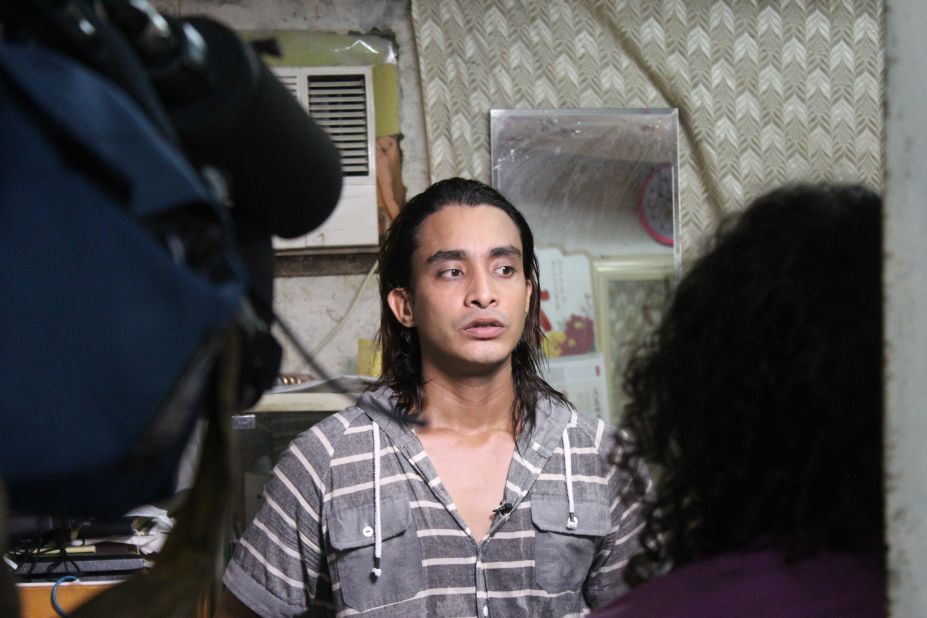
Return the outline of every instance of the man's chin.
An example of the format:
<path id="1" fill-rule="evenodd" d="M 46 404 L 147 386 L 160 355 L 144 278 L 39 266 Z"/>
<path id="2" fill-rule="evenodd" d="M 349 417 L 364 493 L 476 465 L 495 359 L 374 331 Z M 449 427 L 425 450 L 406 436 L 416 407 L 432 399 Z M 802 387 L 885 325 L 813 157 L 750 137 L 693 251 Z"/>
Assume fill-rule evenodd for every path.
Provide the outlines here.
<path id="1" fill-rule="evenodd" d="M 511 372 L 511 354 L 482 354 L 478 355 L 446 357 L 436 362 L 429 363 L 436 370 L 454 379 L 490 378 L 500 374 L 500 372 Z"/>
<path id="2" fill-rule="evenodd" d="M 490 377 L 496 375 L 501 371 L 509 372 L 511 368 L 511 354 L 506 355 L 490 355 L 461 359 L 458 370 L 460 377 Z"/>

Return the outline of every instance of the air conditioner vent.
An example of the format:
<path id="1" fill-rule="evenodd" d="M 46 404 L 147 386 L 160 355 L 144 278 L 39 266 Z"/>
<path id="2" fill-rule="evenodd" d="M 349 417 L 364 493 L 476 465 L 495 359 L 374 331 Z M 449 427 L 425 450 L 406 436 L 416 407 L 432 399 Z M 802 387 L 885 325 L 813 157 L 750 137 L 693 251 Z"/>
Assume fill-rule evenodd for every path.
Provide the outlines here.
<path id="1" fill-rule="evenodd" d="M 374 123 L 372 73 L 370 67 L 275 67 L 274 72 L 312 117 L 328 134 L 339 151 L 344 175 L 341 198 L 334 212 L 324 224 L 306 236 L 293 239 L 274 239 L 275 249 L 282 250 L 322 247 L 375 246 L 378 241 L 378 232 L 374 146 Z"/>
<path id="2" fill-rule="evenodd" d="M 295 73 L 278 72 L 277 75 L 278 79 L 282 82 L 285 88 L 298 98 L 299 98 L 299 75 Z"/>
<path id="3" fill-rule="evenodd" d="M 307 75 L 308 111 L 315 121 L 327 131 L 340 152 L 343 172 L 347 176 L 365 176 L 369 174 L 368 139 L 367 93 L 364 75 Z"/>

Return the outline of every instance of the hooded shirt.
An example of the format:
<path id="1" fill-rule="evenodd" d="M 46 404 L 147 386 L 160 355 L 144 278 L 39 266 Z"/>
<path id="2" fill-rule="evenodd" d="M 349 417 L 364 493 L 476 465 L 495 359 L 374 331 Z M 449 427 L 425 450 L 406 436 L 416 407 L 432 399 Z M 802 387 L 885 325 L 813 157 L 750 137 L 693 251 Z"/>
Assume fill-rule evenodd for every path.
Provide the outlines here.
<path id="1" fill-rule="evenodd" d="M 474 539 L 413 430 L 393 408 L 391 390 L 382 388 L 359 397 L 355 405 L 318 423 L 295 439 L 283 454 L 264 490 L 261 508 L 239 541 L 223 580 L 229 591 L 262 616 L 512 616 L 517 615 L 574 616 L 607 602 L 625 590 L 622 573 L 629 557 L 639 549 L 637 537 L 642 525 L 638 503 L 626 504 L 619 498 L 631 478 L 607 460 L 617 435 L 606 423 L 546 397 L 539 401 L 533 430 L 518 435 L 500 508 L 484 539 Z"/>

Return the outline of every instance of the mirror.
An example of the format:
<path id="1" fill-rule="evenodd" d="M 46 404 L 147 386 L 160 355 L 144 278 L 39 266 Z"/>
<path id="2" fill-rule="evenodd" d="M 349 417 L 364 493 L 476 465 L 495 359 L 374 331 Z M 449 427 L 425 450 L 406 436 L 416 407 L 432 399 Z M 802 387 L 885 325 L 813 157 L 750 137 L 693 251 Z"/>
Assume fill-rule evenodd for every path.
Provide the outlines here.
<path id="1" fill-rule="evenodd" d="M 624 399 L 621 389 L 621 374 L 634 346 L 652 326 L 679 263 L 678 148 L 678 117 L 675 109 L 495 110 L 490 111 L 492 184 L 522 211 L 534 232 L 541 272 L 542 328 L 546 331 L 549 366 L 544 377 L 583 411 L 617 422 Z"/>
<path id="2" fill-rule="evenodd" d="M 527 110 L 497 110 L 490 111 L 491 133 L 492 184 L 524 212 L 532 227 L 539 246 L 557 246 L 567 253 L 581 251 L 592 257 L 615 257 L 621 255 L 674 254 L 678 224 L 678 117 L 675 109 Z"/>

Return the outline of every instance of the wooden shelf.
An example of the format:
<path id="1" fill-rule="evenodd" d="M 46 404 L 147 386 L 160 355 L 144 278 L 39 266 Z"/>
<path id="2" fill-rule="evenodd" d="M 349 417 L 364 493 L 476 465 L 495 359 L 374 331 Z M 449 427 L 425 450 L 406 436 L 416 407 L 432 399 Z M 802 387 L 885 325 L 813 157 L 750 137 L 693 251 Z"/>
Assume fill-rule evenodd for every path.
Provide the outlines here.
<path id="1" fill-rule="evenodd" d="M 58 618 L 59 614 L 55 610 L 51 602 L 51 592 L 54 584 L 50 582 L 34 583 L 23 582 L 17 584 L 21 608 L 20 618 Z M 79 581 L 65 582 L 59 585 L 55 595 L 59 606 L 67 613 L 72 612 L 95 596 L 118 584 L 124 580 L 111 580 L 89 581 L 83 582 Z M 208 601 L 205 599 L 197 605 L 196 611 L 193 618 L 207 618 L 210 614 Z"/>
<path id="2" fill-rule="evenodd" d="M 22 618 L 55 618 L 59 616 L 51 603 L 51 593 L 54 583 L 18 583 L 17 587 L 19 594 Z M 78 582 L 63 582 L 56 591 L 56 598 L 62 609 L 69 613 L 93 597 L 107 589 L 119 583 L 119 580 L 108 580 L 104 581 Z"/>
<path id="3" fill-rule="evenodd" d="M 355 401 L 353 397 L 337 393 L 277 393 L 273 394 L 266 394 L 250 409 L 244 413 L 288 412 L 337 412 L 351 405 Z"/>

